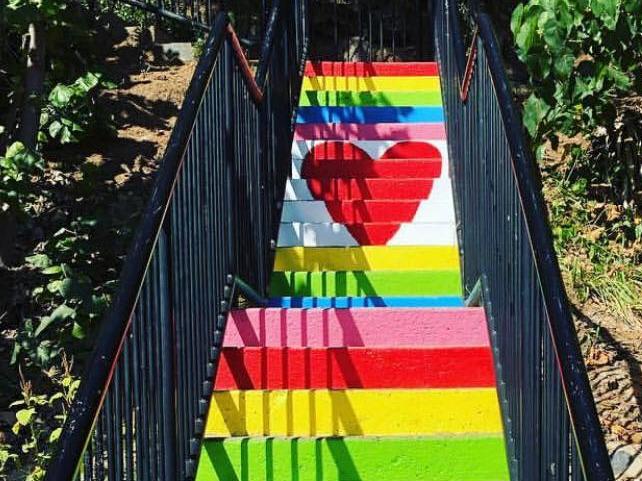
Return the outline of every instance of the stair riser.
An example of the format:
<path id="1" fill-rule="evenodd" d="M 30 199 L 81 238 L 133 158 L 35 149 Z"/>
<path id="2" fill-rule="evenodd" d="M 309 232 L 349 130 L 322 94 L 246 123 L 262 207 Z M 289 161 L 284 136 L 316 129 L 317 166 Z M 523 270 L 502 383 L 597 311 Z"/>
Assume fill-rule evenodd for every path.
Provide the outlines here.
<path id="1" fill-rule="evenodd" d="M 224 348 L 222 354 L 214 385 L 217 390 L 283 389 L 410 388 L 453 388 L 494 387 L 495 381 L 491 350 L 487 348 L 421 349 L 384 349 L 337 348 L 315 349 L 267 348 Z"/>
<path id="2" fill-rule="evenodd" d="M 321 297 L 344 296 L 453 296 L 462 295 L 460 275 L 457 269 L 439 271 L 388 271 L 334 272 L 273 272 L 270 282 L 270 296 L 317 296 Z"/>
<path id="3" fill-rule="evenodd" d="M 232 311 L 229 317 L 224 342 L 225 347 L 309 347 L 313 348 L 332 347 L 409 347 L 438 348 L 461 347 L 489 347 L 489 338 L 483 311 L 478 309 L 421 309 L 386 308 L 370 309 L 255 309 Z"/>
<path id="4" fill-rule="evenodd" d="M 356 179 L 369 178 L 412 179 L 422 178 L 429 179 L 437 179 L 443 176 L 447 166 L 441 159 L 431 159 L 361 160 L 346 161 L 341 159 L 329 160 L 309 160 L 305 162 L 294 158 L 292 162 L 293 170 L 293 178 L 318 179 L 326 179 L 339 177 Z"/>
<path id="5" fill-rule="evenodd" d="M 445 203 L 452 202 L 452 193 L 449 180 L 443 177 L 437 180 L 433 179 L 391 179 L 371 178 L 357 179 L 351 178 L 301 179 L 288 179 L 286 186 L 285 201 L 313 201 L 317 200 L 332 201 L 365 200 L 377 199 L 382 200 L 423 200 L 428 198 L 437 203 Z"/>
<path id="6" fill-rule="evenodd" d="M 333 91 L 419 91 L 417 90 L 436 92 L 440 92 L 440 81 L 438 77 L 432 76 L 399 77 L 383 76 L 371 77 L 367 78 L 350 76 L 319 76 L 315 77 L 304 77 L 302 83 L 302 91 L 316 90 Z"/>
<path id="7" fill-rule="evenodd" d="M 307 62 L 304 71 L 304 75 L 308 77 L 321 76 L 357 76 L 361 77 L 384 76 L 439 76 L 439 71 L 437 63 L 433 62 L 353 62 L 338 62 L 324 61 L 322 62 Z"/>
<path id="8" fill-rule="evenodd" d="M 442 99 L 441 92 L 394 92 L 390 91 L 384 92 L 362 92 L 340 91 L 305 91 L 301 93 L 300 104 L 301 107 L 317 106 L 328 107 L 378 107 L 399 106 L 422 107 L 442 107 Z"/>
<path id="9" fill-rule="evenodd" d="M 214 391 L 205 432 L 206 437 L 249 436 L 378 436 L 414 435 L 425 436 L 441 434 L 493 434 L 501 432 L 502 426 L 495 389 L 476 388 L 472 389 L 409 389 L 369 390 L 364 389 L 344 390 Z"/>
<path id="10" fill-rule="evenodd" d="M 389 307 L 394 308 L 428 308 L 463 307 L 463 301 L 461 297 L 400 297 L 333 297 L 329 298 L 323 297 L 278 297 L 268 298 L 268 306 L 276 308 L 301 308 L 308 309 L 317 308 L 328 309 L 332 308 L 349 309 L 357 309 L 364 308 L 368 309 Z"/>
<path id="11" fill-rule="evenodd" d="M 274 271 L 305 271 L 309 272 L 324 271 L 376 271 L 399 270 L 411 271 L 418 270 L 459 270 L 459 260 L 457 246 L 363 246 L 361 247 L 350 247 L 306 248 L 298 247 L 278 248 L 276 253 Z"/>
<path id="12" fill-rule="evenodd" d="M 308 139 L 294 141 L 291 151 L 293 160 L 298 160 L 306 158 L 312 152 L 311 156 L 316 160 L 325 160 L 340 159 L 348 161 L 367 159 L 382 159 L 391 148 L 395 148 L 400 145 L 404 146 L 411 142 L 415 145 L 428 144 L 430 149 L 418 149 L 417 154 L 413 158 L 441 158 L 442 162 L 448 158 L 448 149 L 445 140 L 418 139 L 418 141 L 402 140 L 391 140 L 379 139 L 367 140 L 334 141 Z M 355 130 L 360 131 L 370 128 L 379 128 L 379 125 L 366 126 L 355 124 Z M 382 124 L 383 127 L 399 125 L 395 124 Z M 413 124 L 405 126 L 410 129 L 416 128 Z M 396 158 L 411 158 L 404 155 Z M 341 124 L 333 124 L 337 129 Z M 424 124 L 432 126 L 439 124 Z M 302 124 L 299 128 L 306 128 Z"/>
<path id="13" fill-rule="evenodd" d="M 204 445 L 196 481 L 339 481 L 509 481 L 509 475 L 506 468 L 504 443 L 500 435 L 481 437 L 412 438 L 334 438 L 312 439 L 265 438 L 253 439 L 207 440 Z"/>
<path id="14" fill-rule="evenodd" d="M 419 245 L 430 246 L 455 246 L 457 242 L 455 225 L 446 223 L 359 224 L 353 224 L 348 227 L 344 224 L 335 223 L 315 224 L 285 223 L 280 225 L 277 247 L 294 247 L 298 246 L 313 247 L 332 247 L 381 246 L 385 245 L 394 246 L 415 246 Z"/>
<path id="15" fill-rule="evenodd" d="M 301 124 L 310 123 L 359 123 L 363 124 L 386 123 L 421 123 L 444 122 L 443 108 L 439 107 L 320 107 L 312 106 L 299 108 L 296 117 L 296 122 Z"/>
<path id="16" fill-rule="evenodd" d="M 455 223 L 454 208 L 452 202 L 439 203 L 431 199 L 422 201 L 412 201 L 396 200 L 384 201 L 380 200 L 358 201 L 333 201 L 329 202 L 317 201 L 288 201 L 284 202 L 281 222 L 287 223 L 298 222 L 304 222 L 308 224 L 319 224 L 332 222 L 343 223 L 395 223 L 404 222 L 425 223 Z"/>
<path id="17" fill-rule="evenodd" d="M 442 141 L 446 139 L 445 125 L 442 123 L 408 124 L 391 123 L 385 124 L 319 124 L 297 124 L 295 129 L 294 140 L 313 140 L 374 141 L 398 141 L 409 140 Z"/>

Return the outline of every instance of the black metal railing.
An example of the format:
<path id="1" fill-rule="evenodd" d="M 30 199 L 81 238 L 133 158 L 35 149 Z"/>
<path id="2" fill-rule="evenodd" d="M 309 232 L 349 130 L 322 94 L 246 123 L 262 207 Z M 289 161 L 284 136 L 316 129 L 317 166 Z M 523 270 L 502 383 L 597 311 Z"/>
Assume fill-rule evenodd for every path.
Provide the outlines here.
<path id="1" fill-rule="evenodd" d="M 491 326 L 512 479 L 524 481 L 567 480 L 608 481 L 614 478 L 564 289 L 548 223 L 537 167 L 527 147 L 519 114 L 515 107 L 490 19 L 474 1 L 468 5 L 474 30 L 472 47 L 463 44 L 460 21 L 456 0 L 434 0 L 435 32 L 439 64 L 442 72 L 442 84 L 458 216 L 464 281 L 469 290 L 482 279 L 485 306 Z"/>
<path id="2" fill-rule="evenodd" d="M 97 480 L 120 481 L 124 480 L 165 481 L 191 479 L 194 474 L 228 309 L 233 301 L 236 277 L 242 278 L 257 291 L 256 298 L 265 294 L 280 214 L 279 207 L 290 165 L 293 109 L 296 105 L 306 48 L 306 0 L 273 1 L 257 78 L 253 77 L 226 13 L 218 12 L 169 143 L 148 204 L 122 272 L 118 295 L 104 323 L 60 439 L 60 449 L 47 470 L 46 481 Z"/>

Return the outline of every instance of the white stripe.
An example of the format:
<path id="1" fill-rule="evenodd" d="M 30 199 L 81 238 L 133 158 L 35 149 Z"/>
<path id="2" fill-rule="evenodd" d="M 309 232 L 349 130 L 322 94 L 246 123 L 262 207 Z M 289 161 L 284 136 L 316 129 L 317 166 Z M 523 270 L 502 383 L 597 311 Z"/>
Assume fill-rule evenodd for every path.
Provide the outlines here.
<path id="1" fill-rule="evenodd" d="M 357 246 L 358 244 L 350 234 L 344 225 L 335 223 L 317 224 L 293 223 L 282 223 L 280 226 L 278 242 L 278 247 L 293 247 L 297 246 L 312 247 L 324 247 Z M 399 230 L 386 245 L 424 245 L 428 246 L 435 245 L 456 245 L 456 232 L 454 224 L 437 224 L 416 223 L 412 224 L 402 224 Z"/>
<path id="2" fill-rule="evenodd" d="M 334 221 L 329 213 L 324 201 L 285 201 L 283 207 L 282 217 L 281 222 L 329 223 Z M 455 223 L 455 217 L 452 202 L 434 202 L 432 199 L 425 201 L 420 201 L 415 216 L 407 220 L 416 223 Z"/>
<path id="3" fill-rule="evenodd" d="M 313 196 L 308 186 L 306 179 L 288 179 L 286 183 L 285 196 L 285 201 L 292 201 L 296 200 L 307 201 L 316 200 Z M 452 199 L 452 189 L 450 179 L 446 177 L 443 177 L 435 180 L 429 198 L 438 202 L 450 202 Z"/>

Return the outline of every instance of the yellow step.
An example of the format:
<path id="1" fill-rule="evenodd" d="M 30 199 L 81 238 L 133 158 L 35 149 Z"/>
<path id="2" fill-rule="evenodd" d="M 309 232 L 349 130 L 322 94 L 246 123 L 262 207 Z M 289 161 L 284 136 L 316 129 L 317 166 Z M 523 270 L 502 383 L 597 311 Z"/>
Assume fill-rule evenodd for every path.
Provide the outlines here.
<path id="1" fill-rule="evenodd" d="M 459 259 L 457 246 L 363 246 L 361 247 L 330 247 L 326 248 L 308 247 L 299 247 L 277 248 L 274 271 L 304 271 L 308 272 L 325 271 L 366 271 L 389 270 L 459 270 Z"/>
<path id="2" fill-rule="evenodd" d="M 320 76 L 316 77 L 304 77 L 302 87 L 302 91 L 401 91 L 427 91 L 440 92 L 440 81 L 439 77 L 418 76 L 419 77 L 387 77 L 383 76 L 371 77 L 349 77 L 327 76 Z"/>
<path id="3" fill-rule="evenodd" d="M 502 427 L 496 392 L 494 388 L 474 388 L 470 389 L 371 389 L 323 390 L 288 390 L 214 391 L 206 428 L 206 437 L 249 436 L 344 436 L 367 435 L 381 436 L 483 433 L 502 433 Z"/>

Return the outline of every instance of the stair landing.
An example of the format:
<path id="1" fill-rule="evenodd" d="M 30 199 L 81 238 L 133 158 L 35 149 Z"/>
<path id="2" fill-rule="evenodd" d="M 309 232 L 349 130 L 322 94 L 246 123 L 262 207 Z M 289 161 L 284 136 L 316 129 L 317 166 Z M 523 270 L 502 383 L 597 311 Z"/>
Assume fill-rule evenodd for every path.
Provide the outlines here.
<path id="1" fill-rule="evenodd" d="M 306 64 L 292 152 L 292 174 L 287 184 L 268 308 L 233 311 L 229 317 L 197 474 L 197 481 L 263 480 L 368 481 L 503 481 L 509 479 L 493 361 L 484 310 L 463 307 L 456 230 L 438 69 L 435 63 L 357 63 L 323 62 Z"/>

